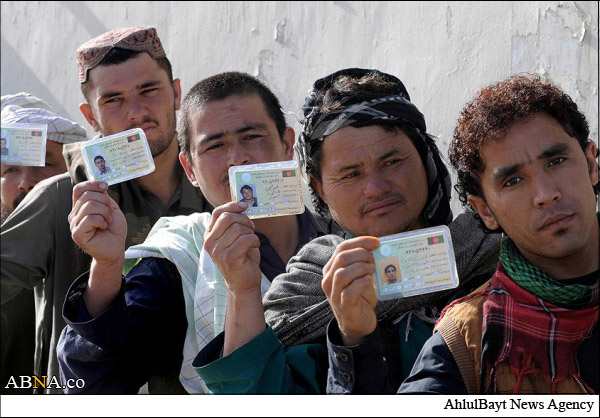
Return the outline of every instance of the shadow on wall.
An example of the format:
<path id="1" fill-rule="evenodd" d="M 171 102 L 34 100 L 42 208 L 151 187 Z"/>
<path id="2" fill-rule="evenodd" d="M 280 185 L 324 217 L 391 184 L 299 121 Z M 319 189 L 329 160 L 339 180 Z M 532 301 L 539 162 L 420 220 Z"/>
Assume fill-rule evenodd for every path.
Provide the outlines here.
<path id="1" fill-rule="evenodd" d="M 1 90 L 3 95 L 8 94 L 13 94 L 23 90 L 41 98 L 48 103 L 57 114 L 66 116 L 69 115 L 72 119 L 72 116 L 55 98 L 51 92 L 38 77 L 36 73 L 29 66 L 20 56 L 14 48 L 6 42 L 5 37 L 0 37 L 1 59 L 11 73 L 16 74 L 18 70 L 18 80 L 11 79 L 5 86 L 4 77 L 2 80 Z M 13 91 L 10 84 L 16 83 L 17 85 L 26 86 L 18 91 Z"/>
<path id="2" fill-rule="evenodd" d="M 61 4 L 72 13 L 76 21 L 80 22 L 82 26 L 86 29 L 89 34 L 89 40 L 109 30 L 96 16 L 85 2 L 62 1 Z"/>

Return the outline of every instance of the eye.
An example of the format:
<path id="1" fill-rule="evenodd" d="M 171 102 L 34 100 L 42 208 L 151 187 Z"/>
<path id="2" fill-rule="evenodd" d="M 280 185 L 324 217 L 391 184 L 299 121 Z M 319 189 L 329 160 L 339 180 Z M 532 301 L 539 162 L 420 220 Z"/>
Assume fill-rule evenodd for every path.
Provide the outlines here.
<path id="1" fill-rule="evenodd" d="M 562 164 L 567 159 L 564 157 L 557 157 L 550 161 L 549 166 L 552 166 Z"/>
<path id="2" fill-rule="evenodd" d="M 384 165 L 387 166 L 391 166 L 396 164 L 401 160 L 397 159 L 392 159 L 394 160 L 390 160 L 386 161 Z"/>
<path id="3" fill-rule="evenodd" d="M 114 98 L 110 98 L 104 101 L 103 104 L 106 105 L 110 106 L 112 105 L 116 105 L 121 102 L 122 98 L 118 97 L 112 97 Z"/>
<path id="4" fill-rule="evenodd" d="M 206 148 L 206 152 L 207 151 L 215 150 L 222 147 L 224 145 L 220 143 L 217 143 L 210 146 L 211 147 Z"/>
<path id="5" fill-rule="evenodd" d="M 354 178 L 360 175 L 360 173 L 358 172 L 352 172 L 342 177 L 342 179 L 349 179 Z"/>
<path id="6" fill-rule="evenodd" d="M 143 95 L 151 97 L 156 95 L 157 94 L 159 89 L 157 88 L 148 88 L 150 89 L 143 90 L 142 93 Z"/>
<path id="7" fill-rule="evenodd" d="M 522 178 L 516 177 L 514 178 L 512 178 L 505 183 L 504 186 L 505 187 L 510 187 L 515 185 L 521 182 L 522 180 Z"/>
<path id="8" fill-rule="evenodd" d="M 17 167 L 7 167 L 2 173 L 3 176 L 9 174 L 17 173 L 19 172 L 19 168 Z"/>
<path id="9" fill-rule="evenodd" d="M 253 135 L 248 135 L 243 138 L 245 140 L 252 140 L 257 139 L 261 137 L 261 135 L 257 135 L 255 134 Z"/>

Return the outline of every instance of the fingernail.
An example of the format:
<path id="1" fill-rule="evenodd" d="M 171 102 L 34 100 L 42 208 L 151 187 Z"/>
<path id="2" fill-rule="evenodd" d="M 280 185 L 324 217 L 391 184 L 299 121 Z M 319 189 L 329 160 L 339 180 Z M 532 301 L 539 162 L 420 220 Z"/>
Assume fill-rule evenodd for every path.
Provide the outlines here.
<path id="1" fill-rule="evenodd" d="M 239 207 L 245 209 L 248 207 L 247 203 L 243 202 L 238 202 Z"/>
<path id="2" fill-rule="evenodd" d="M 102 190 L 106 190 L 108 188 L 108 184 L 104 182 L 101 182 L 99 185 L 100 189 Z"/>

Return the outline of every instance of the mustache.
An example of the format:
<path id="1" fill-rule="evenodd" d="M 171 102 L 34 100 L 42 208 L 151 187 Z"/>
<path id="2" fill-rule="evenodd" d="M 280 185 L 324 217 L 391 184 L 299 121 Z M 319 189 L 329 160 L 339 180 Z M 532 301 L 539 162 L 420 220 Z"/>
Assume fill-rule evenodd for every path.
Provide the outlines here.
<path id="1" fill-rule="evenodd" d="M 404 196 L 399 193 L 395 192 L 378 198 L 370 199 L 367 201 L 361 203 L 359 207 L 359 214 L 364 215 L 379 207 L 387 206 L 394 204 L 405 204 L 406 200 Z"/>
<path id="2" fill-rule="evenodd" d="M 29 193 L 25 192 L 20 192 L 15 198 L 13 202 L 13 210 L 22 202 L 27 195 Z"/>
<path id="3" fill-rule="evenodd" d="M 140 127 L 147 123 L 152 123 L 156 125 L 157 126 L 159 125 L 158 121 L 149 117 L 145 117 L 142 121 L 132 124 L 125 129 L 126 130 L 128 130 Z"/>

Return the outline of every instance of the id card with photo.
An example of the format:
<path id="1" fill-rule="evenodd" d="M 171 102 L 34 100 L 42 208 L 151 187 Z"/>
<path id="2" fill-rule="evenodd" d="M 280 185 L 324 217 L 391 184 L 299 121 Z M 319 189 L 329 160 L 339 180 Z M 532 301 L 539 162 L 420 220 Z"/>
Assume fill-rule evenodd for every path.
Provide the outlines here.
<path id="1" fill-rule="evenodd" d="M 375 277 L 377 296 L 379 300 L 393 299 L 438 291 L 457 287 L 459 283 L 449 227 L 439 226 L 384 237 L 380 238 L 380 247 L 373 252 L 375 261 L 376 272 Z"/>
<path id="2" fill-rule="evenodd" d="M 248 205 L 248 209 L 244 212 L 250 219 L 255 218 L 302 214 L 305 209 L 302 190 L 300 170 L 297 161 L 289 161 L 239 166 L 234 166 L 229 169 L 229 178 L 232 201 L 245 201 Z"/>
<path id="3" fill-rule="evenodd" d="M 0 141 L 1 147 L 1 160 L 2 164 L 26 166 L 45 166 L 47 130 L 47 125 L 42 124 L 14 123 L 12 124 L 2 124 Z"/>
<path id="4" fill-rule="evenodd" d="M 146 175 L 154 171 L 155 167 L 147 140 L 144 132 L 140 127 L 109 136 L 89 141 L 83 144 L 81 148 L 87 171 L 90 179 L 104 181 L 110 185 L 122 182 Z"/>

